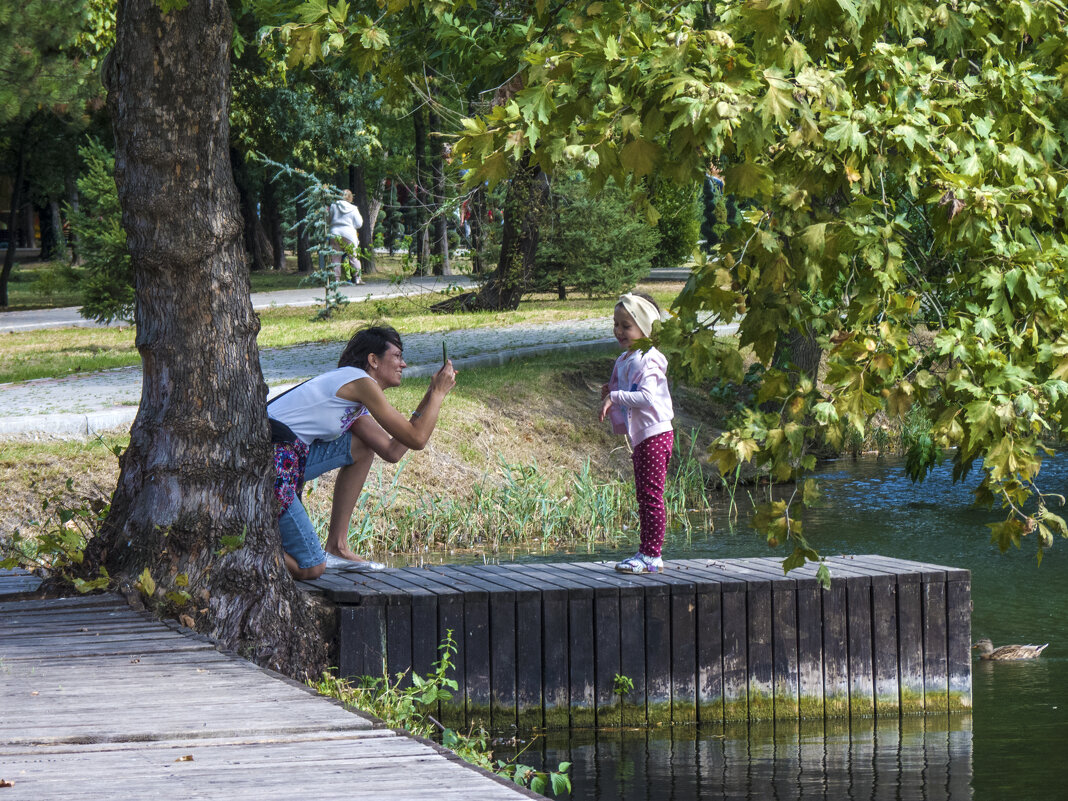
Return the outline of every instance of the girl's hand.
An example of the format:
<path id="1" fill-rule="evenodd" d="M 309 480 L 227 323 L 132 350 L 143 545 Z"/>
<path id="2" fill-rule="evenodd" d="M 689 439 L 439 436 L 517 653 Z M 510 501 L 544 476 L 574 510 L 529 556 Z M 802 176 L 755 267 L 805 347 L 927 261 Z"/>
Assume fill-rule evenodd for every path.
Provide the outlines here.
<path id="1" fill-rule="evenodd" d="M 612 405 L 610 397 L 605 396 L 602 401 L 602 404 L 600 412 L 599 420 L 603 422 L 609 411 Z"/>
<path id="2" fill-rule="evenodd" d="M 451 361 L 449 359 L 434 375 L 431 380 L 430 385 L 431 391 L 446 395 L 455 386 L 456 380 L 456 372 Z"/>
<path id="3" fill-rule="evenodd" d="M 602 401 L 606 398 L 610 390 L 608 385 L 610 384 L 606 383 L 601 385 L 601 391 L 600 396 Z"/>

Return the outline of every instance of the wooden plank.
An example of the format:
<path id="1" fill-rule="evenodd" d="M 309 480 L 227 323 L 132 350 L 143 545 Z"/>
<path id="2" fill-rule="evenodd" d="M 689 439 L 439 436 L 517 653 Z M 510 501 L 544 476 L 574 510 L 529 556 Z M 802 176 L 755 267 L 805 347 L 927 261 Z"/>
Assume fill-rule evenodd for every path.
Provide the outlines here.
<path id="1" fill-rule="evenodd" d="M 697 657 L 696 650 L 697 628 L 697 596 L 693 585 L 686 586 L 678 585 L 671 588 L 671 671 L 672 693 L 672 723 L 693 723 L 697 721 Z"/>
<path id="2" fill-rule="evenodd" d="M 922 584 L 924 701 L 926 713 L 949 711 L 947 622 L 946 607 L 946 583 L 933 581 Z"/>
<path id="3" fill-rule="evenodd" d="M 875 715 L 896 717 L 900 715 L 901 708 L 900 704 L 901 692 L 898 656 L 899 652 L 897 610 L 898 606 L 898 577 L 896 568 L 862 556 L 853 559 L 849 566 L 871 571 L 873 664 Z"/>
<path id="4" fill-rule="evenodd" d="M 746 576 L 748 569 L 723 560 L 684 560 L 679 569 L 679 575 L 689 575 L 703 583 L 697 586 L 707 594 L 718 592 L 720 643 L 714 644 L 714 616 L 709 621 L 713 628 L 708 630 L 706 639 L 699 634 L 699 646 L 704 654 L 699 663 L 710 680 L 705 701 L 698 702 L 710 704 L 708 718 L 715 720 L 717 711 L 722 710 L 722 721 L 748 720 L 748 692 L 749 684 L 747 650 Z M 715 696 L 718 678 L 719 697 Z"/>
<path id="5" fill-rule="evenodd" d="M 844 579 L 833 575 L 829 589 L 821 589 L 821 603 L 823 626 L 824 710 L 827 718 L 843 718 L 849 716 L 849 659 L 847 625 L 847 585 Z"/>
<path id="6" fill-rule="evenodd" d="M 741 564 L 752 569 L 758 574 L 770 580 L 772 592 L 772 645 L 774 718 L 779 721 L 796 720 L 799 716 L 799 707 L 797 582 L 783 573 L 781 561 L 774 559 L 757 558 L 738 560 Z"/>
<path id="7" fill-rule="evenodd" d="M 714 722 L 718 723 L 723 721 L 723 682 L 721 593 L 722 577 L 703 573 L 700 568 L 703 560 L 678 560 L 675 564 L 679 576 L 692 576 L 695 580 L 695 594 L 694 641 L 696 718 L 700 723 Z"/>
<path id="8" fill-rule="evenodd" d="M 438 607 L 438 596 L 443 593 L 454 593 L 451 589 L 440 586 L 433 588 L 411 576 L 397 570 L 381 571 L 389 574 L 383 576 L 382 581 L 405 593 L 410 597 L 410 628 L 409 647 L 411 672 L 424 678 L 433 673 L 438 659 L 438 649 L 440 642 L 437 635 Z M 390 633 L 391 642 L 387 644 L 387 654 L 394 634 Z"/>
<path id="9" fill-rule="evenodd" d="M 381 677 L 385 674 L 386 633 L 385 604 L 381 602 L 341 606 L 339 617 L 339 675 L 343 678 L 356 680 L 364 676 L 375 678 Z"/>
<path id="10" fill-rule="evenodd" d="M 627 582 L 618 575 L 593 568 L 587 563 L 570 563 L 557 565 L 561 569 L 594 580 L 597 584 L 594 593 L 594 674 L 596 723 L 599 728 L 618 728 L 622 723 L 622 699 L 615 686 L 616 675 L 622 675 L 621 658 L 621 631 L 632 623 L 621 616 L 621 588 L 626 589 L 629 594 L 635 594 Z"/>
<path id="11" fill-rule="evenodd" d="M 949 707 L 950 711 L 970 710 L 972 706 L 971 600 L 970 579 L 948 581 L 946 585 L 947 591 L 946 605 L 947 609 L 947 647 Z"/>
<path id="12" fill-rule="evenodd" d="M 900 700 L 899 709 L 901 714 L 923 713 L 925 707 L 924 692 L 923 619 L 922 585 L 917 574 L 903 574 L 898 576 L 897 595 L 898 655 Z"/>
<path id="13" fill-rule="evenodd" d="M 462 686 L 465 690 L 465 709 L 467 725 L 482 725 L 488 727 L 491 721 L 490 705 L 491 699 L 489 620 L 489 597 L 485 588 L 473 584 L 448 565 L 426 567 L 435 581 L 458 590 L 463 593 L 463 628 L 462 635 L 465 682 Z"/>
<path id="14" fill-rule="evenodd" d="M 792 570 L 788 575 L 795 583 L 797 679 L 798 714 L 801 719 L 823 718 L 825 714 L 824 705 L 822 589 L 816 578 L 817 564 L 808 563 L 802 567 Z M 782 561 L 771 557 L 746 561 L 763 563 L 768 568 L 774 567 L 781 574 Z"/>
<path id="15" fill-rule="evenodd" d="M 456 566 L 456 571 L 471 577 L 472 583 L 479 583 L 485 586 L 489 595 L 489 605 L 491 700 L 490 705 L 491 723 L 494 728 L 515 727 L 517 720 L 517 660 L 516 583 L 505 575 L 493 574 L 483 566 Z"/>
<path id="16" fill-rule="evenodd" d="M 522 729 L 540 728 L 544 726 L 543 671 L 543 647 L 542 582 L 525 577 L 500 565 L 491 565 L 481 568 L 494 576 L 501 575 L 515 588 L 516 606 L 516 687 L 517 725 Z"/>
<path id="17" fill-rule="evenodd" d="M 556 581 L 553 571 L 529 565 L 510 563 L 500 566 L 506 570 L 515 574 L 529 584 L 541 587 L 541 672 L 541 689 L 543 701 L 542 716 L 546 729 L 567 728 L 570 724 L 569 708 L 570 704 L 569 634 L 569 583 Z"/>
<path id="18" fill-rule="evenodd" d="M 670 591 L 662 583 L 651 587 L 637 577 L 616 572 L 613 563 L 590 563 L 589 569 L 614 578 L 619 587 L 620 621 L 619 646 L 619 673 L 632 681 L 633 689 L 621 698 L 620 711 L 621 725 L 628 727 L 644 726 L 647 722 L 646 643 L 645 596 L 647 591 L 664 594 Z"/>

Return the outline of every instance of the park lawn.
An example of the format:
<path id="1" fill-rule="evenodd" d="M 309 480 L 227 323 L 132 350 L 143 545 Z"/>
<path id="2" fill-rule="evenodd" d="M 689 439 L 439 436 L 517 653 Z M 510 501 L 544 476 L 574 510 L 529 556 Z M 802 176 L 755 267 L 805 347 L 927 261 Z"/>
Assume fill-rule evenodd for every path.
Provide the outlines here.
<path id="1" fill-rule="evenodd" d="M 468 551 L 578 549 L 608 542 L 632 546 L 620 520 L 635 524 L 630 455 L 622 437 L 613 436 L 607 424 L 598 423 L 600 384 L 610 376 L 613 355 L 573 357 L 553 354 L 494 367 L 467 369 L 444 404 L 436 431 L 425 450 L 408 454 L 397 466 L 375 462 L 353 521 L 351 539 L 364 553 L 403 555 L 408 559 Z M 0 481 L 7 491 L 0 496 L 0 538 L 16 530 L 33 537 L 61 508 L 98 507 L 109 499 L 118 477 L 118 460 L 113 450 L 128 445 L 128 432 L 119 431 L 87 441 L 13 439 L 0 442 Z M 686 452 L 689 432 L 698 427 L 700 444 L 692 450 L 705 462 L 706 474 L 688 477 L 692 494 L 678 505 L 686 511 L 707 505 L 705 475 L 714 483 L 716 474 L 703 458 L 704 448 L 721 418 L 721 409 L 708 403 L 708 394 L 680 388 L 675 392 L 679 454 Z M 334 479 L 330 474 L 307 484 L 304 497 L 311 518 L 321 524 L 327 518 Z M 411 379 L 387 393 L 392 403 L 400 410 L 415 408 L 430 379 Z M 601 506 L 609 525 L 580 525 L 576 519 Z"/>
<path id="2" fill-rule="evenodd" d="M 259 311 L 262 327 L 257 341 L 261 348 L 282 347 L 315 342 L 346 341 L 356 327 L 372 323 L 393 325 L 401 334 L 497 327 L 525 323 L 544 323 L 601 316 L 610 317 L 615 298 L 557 300 L 554 295 L 532 295 L 516 311 L 445 315 L 433 313 L 429 307 L 444 298 L 447 294 L 429 294 L 410 297 L 349 303 L 327 321 L 314 321 L 315 307 L 279 307 Z M 46 329 L 0 334 L 0 383 L 55 377 L 140 364 L 140 358 L 135 346 L 133 326 L 122 327 Z M 682 283 L 657 283 L 639 285 L 639 290 L 651 293 L 663 307 L 667 307 L 682 288 Z"/>

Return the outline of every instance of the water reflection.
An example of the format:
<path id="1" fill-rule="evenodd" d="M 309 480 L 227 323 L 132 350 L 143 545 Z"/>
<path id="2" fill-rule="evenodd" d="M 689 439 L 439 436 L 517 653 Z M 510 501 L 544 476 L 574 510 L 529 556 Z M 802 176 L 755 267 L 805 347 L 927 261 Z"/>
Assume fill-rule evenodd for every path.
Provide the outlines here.
<path id="1" fill-rule="evenodd" d="M 573 798 L 585 801 L 695 801 L 699 799 L 850 799 L 944 801 L 972 798 L 972 747 L 971 716 L 957 715 L 950 717 L 913 717 L 897 720 L 841 721 L 805 721 L 792 725 L 751 725 L 712 731 L 681 726 L 669 731 L 659 730 L 563 733 L 542 739 L 520 759 L 526 763 L 551 766 L 572 761 Z"/>

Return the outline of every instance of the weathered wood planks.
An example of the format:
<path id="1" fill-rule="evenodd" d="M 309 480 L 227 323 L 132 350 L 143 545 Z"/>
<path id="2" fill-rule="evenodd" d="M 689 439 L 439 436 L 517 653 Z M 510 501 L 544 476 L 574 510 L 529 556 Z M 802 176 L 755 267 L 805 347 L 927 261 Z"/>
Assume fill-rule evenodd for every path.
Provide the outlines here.
<path id="1" fill-rule="evenodd" d="M 415 801 L 427 798 L 474 801 L 541 797 L 470 766 L 436 745 L 389 730 L 367 716 L 353 712 L 299 684 L 217 650 L 205 639 L 134 612 L 116 595 L 0 603 L 0 779 L 12 783 L 1 790 L 4 801 L 73 801 L 88 798 L 172 798 L 280 801 L 304 796 L 341 801 L 362 797 L 396 801 Z M 415 613 L 406 625 L 387 598 L 378 598 L 384 627 L 379 652 L 386 655 L 385 637 L 411 636 L 426 621 Z M 412 591 L 410 609 L 428 606 L 413 585 L 397 585 Z M 410 658 L 430 663 L 435 656 L 412 649 Z"/>
<path id="2" fill-rule="evenodd" d="M 311 584 L 341 606 L 340 649 L 342 676 L 429 671 L 428 656 L 451 629 L 458 648 L 455 674 L 462 693 L 441 712 L 455 722 L 491 726 L 610 727 L 676 722 L 717 722 L 887 716 L 970 708 L 970 577 L 967 570 L 869 555 L 828 559 L 833 577 L 830 589 L 820 588 L 812 564 L 784 575 L 779 558 L 670 560 L 662 574 L 635 576 L 616 573 L 610 563 L 528 563 L 395 569 L 373 574 L 337 574 Z"/>

